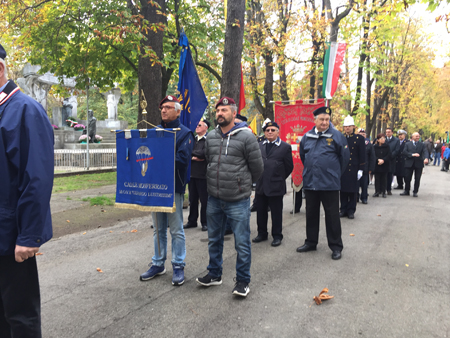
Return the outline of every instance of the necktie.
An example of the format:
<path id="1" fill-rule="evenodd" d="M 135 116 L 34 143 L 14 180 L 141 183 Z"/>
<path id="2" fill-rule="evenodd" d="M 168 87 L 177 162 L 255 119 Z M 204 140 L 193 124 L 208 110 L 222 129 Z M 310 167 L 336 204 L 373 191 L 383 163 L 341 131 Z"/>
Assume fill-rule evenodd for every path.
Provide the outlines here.
<path id="1" fill-rule="evenodd" d="M 268 155 L 273 147 L 274 145 L 274 143 L 270 142 L 266 144 L 266 154 Z"/>
<path id="2" fill-rule="evenodd" d="M 320 137 L 323 133 L 324 132 L 318 132 L 318 134 Z"/>
<path id="3" fill-rule="evenodd" d="M 413 140 L 413 145 L 416 146 L 416 142 L 414 141 Z"/>

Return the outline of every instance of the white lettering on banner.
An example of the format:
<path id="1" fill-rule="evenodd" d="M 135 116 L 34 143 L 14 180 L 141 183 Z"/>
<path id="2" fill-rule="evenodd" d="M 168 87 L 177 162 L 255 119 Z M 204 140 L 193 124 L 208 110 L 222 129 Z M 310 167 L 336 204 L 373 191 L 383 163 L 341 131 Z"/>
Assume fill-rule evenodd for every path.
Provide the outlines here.
<path id="1" fill-rule="evenodd" d="M 134 188 L 147 189 L 152 190 L 150 189 L 159 190 L 167 190 L 168 188 L 168 186 L 163 184 L 154 184 L 146 183 L 128 182 L 124 182 L 124 186 L 130 188 Z"/>

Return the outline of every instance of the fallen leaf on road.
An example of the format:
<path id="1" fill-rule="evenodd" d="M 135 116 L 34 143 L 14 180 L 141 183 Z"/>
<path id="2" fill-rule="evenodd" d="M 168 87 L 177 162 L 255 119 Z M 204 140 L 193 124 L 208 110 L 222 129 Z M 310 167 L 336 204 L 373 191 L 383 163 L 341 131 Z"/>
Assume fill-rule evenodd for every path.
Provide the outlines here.
<path id="1" fill-rule="evenodd" d="M 350 235 L 351 236 L 355 236 L 352 232 Z"/>
<path id="2" fill-rule="evenodd" d="M 38 256 L 43 255 L 43 253 L 41 252 L 39 252 L 34 255 Z"/>
<path id="3" fill-rule="evenodd" d="M 130 231 L 132 232 L 130 233 L 137 233 L 137 230 L 135 229 Z"/>
<path id="4" fill-rule="evenodd" d="M 70 223 L 70 220 L 67 220 L 68 223 Z"/>
<path id="5" fill-rule="evenodd" d="M 113 231 L 110 231 L 111 234 Z"/>
<path id="6" fill-rule="evenodd" d="M 406 267 L 409 267 L 409 264 L 405 264 Z"/>
<path id="7" fill-rule="evenodd" d="M 101 212 L 106 212 L 106 211 L 102 209 Z"/>
<path id="8" fill-rule="evenodd" d="M 376 215 L 380 217 L 381 217 L 381 214 Z"/>
<path id="9" fill-rule="evenodd" d="M 328 300 L 334 298 L 334 296 L 324 294 L 329 292 L 328 288 L 324 288 L 320 293 L 318 297 L 316 296 L 313 298 L 317 305 L 319 305 L 323 302 L 321 301 Z"/>
<path id="10" fill-rule="evenodd" d="M 101 273 L 103 273 L 103 271 L 99 268 L 96 269 L 96 270 Z"/>
<path id="11" fill-rule="evenodd" d="M 85 235 L 87 233 L 85 232 L 82 234 Z"/>

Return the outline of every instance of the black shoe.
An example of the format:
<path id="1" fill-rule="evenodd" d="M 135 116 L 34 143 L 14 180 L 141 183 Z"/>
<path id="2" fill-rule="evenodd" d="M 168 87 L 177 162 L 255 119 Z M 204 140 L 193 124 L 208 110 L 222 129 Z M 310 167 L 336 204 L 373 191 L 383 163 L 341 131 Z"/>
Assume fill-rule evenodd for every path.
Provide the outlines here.
<path id="1" fill-rule="evenodd" d="M 382 193 L 382 197 L 385 198 L 386 198 L 386 193 Z M 391 193 L 390 193 L 391 196 L 393 194 Z M 388 194 L 389 195 L 389 191 Z"/>
<path id="2" fill-rule="evenodd" d="M 314 251 L 316 250 L 316 246 L 312 246 L 307 244 L 306 244 L 302 245 L 303 246 L 297 248 L 296 251 L 299 252 L 303 252 Z"/>
<path id="3" fill-rule="evenodd" d="M 225 232 L 225 235 L 229 235 L 233 234 L 233 231 L 231 229 L 227 229 Z"/>
<path id="4" fill-rule="evenodd" d="M 197 282 L 202 285 L 205 286 L 221 285 L 222 284 L 222 280 L 221 277 L 216 277 L 218 278 L 213 277 L 208 274 L 206 276 L 202 277 L 196 279 Z"/>
<path id="5" fill-rule="evenodd" d="M 447 171 L 445 169 L 441 169 L 440 171 L 445 171 L 443 172 Z"/>
<path id="6" fill-rule="evenodd" d="M 340 212 L 339 215 L 340 217 L 344 217 L 348 215 L 347 214 L 346 212 Z"/>
<path id="7" fill-rule="evenodd" d="M 404 189 L 403 186 L 399 187 L 401 186 L 397 186 L 397 187 L 393 189 L 395 190 L 403 190 Z"/>
<path id="8" fill-rule="evenodd" d="M 268 238 L 267 234 L 266 236 L 263 236 L 258 234 L 255 238 L 252 239 L 252 242 L 257 243 L 264 241 L 266 241 Z"/>
<path id="9" fill-rule="evenodd" d="M 275 247 L 280 245 L 281 243 L 281 239 L 277 238 L 276 238 L 272 241 L 271 246 Z"/>
<path id="10" fill-rule="evenodd" d="M 362 200 L 363 205 L 364 204 L 368 204 L 367 200 Z"/>
<path id="11" fill-rule="evenodd" d="M 413 193 L 413 197 L 418 197 L 418 194 L 417 193 Z"/>
<path id="12" fill-rule="evenodd" d="M 377 193 L 374 193 L 372 197 L 379 197 L 379 193 L 375 192 Z"/>
<path id="13" fill-rule="evenodd" d="M 253 203 L 250 209 L 251 212 L 253 212 L 257 211 L 256 207 Z"/>
<path id="14" fill-rule="evenodd" d="M 354 215 L 355 214 L 352 213 L 348 214 L 348 219 L 354 219 Z"/>
<path id="15" fill-rule="evenodd" d="M 183 227 L 184 229 L 193 228 L 197 227 L 197 224 L 186 223 Z"/>
<path id="16" fill-rule="evenodd" d="M 341 251 L 335 250 L 337 251 L 333 251 L 332 254 L 332 256 L 331 256 L 333 260 L 337 260 L 341 259 Z"/>
<path id="17" fill-rule="evenodd" d="M 250 291 L 249 286 L 247 282 L 240 281 L 236 282 L 236 283 L 232 293 L 233 295 L 237 295 L 242 297 L 246 297 Z"/>
<path id="18" fill-rule="evenodd" d="M 291 209 L 290 214 L 294 214 L 295 212 L 295 214 L 300 213 L 300 210 L 298 210 L 292 211 Z"/>
<path id="19" fill-rule="evenodd" d="M 400 193 L 400 196 L 409 196 L 410 195 L 409 191 L 402 191 L 404 192 Z"/>
<path id="20" fill-rule="evenodd" d="M 202 225 L 202 229 L 200 230 L 204 231 L 207 231 L 208 230 L 206 225 Z"/>
<path id="21" fill-rule="evenodd" d="M 389 191 L 388 190 L 387 195 L 392 195 L 392 193 L 393 192 Z M 384 195 L 383 197 L 385 197 Z"/>

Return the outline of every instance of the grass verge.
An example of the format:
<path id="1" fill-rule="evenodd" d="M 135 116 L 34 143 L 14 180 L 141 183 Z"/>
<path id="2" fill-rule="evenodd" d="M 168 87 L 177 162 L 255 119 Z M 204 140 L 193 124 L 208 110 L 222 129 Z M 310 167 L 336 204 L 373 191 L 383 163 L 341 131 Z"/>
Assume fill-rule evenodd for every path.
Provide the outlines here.
<path id="1" fill-rule="evenodd" d="M 108 172 L 106 173 L 88 174 L 72 176 L 64 177 L 55 177 L 53 185 L 53 193 L 58 193 L 74 191 L 83 190 L 108 185 L 116 184 L 116 172 Z"/>
<path id="2" fill-rule="evenodd" d="M 109 197 L 102 195 L 103 196 L 93 197 L 92 198 L 90 197 L 84 198 L 81 200 L 86 202 L 88 201 L 90 202 L 90 206 L 99 205 L 104 205 L 113 206 L 115 202 L 115 195 L 111 197 Z"/>

